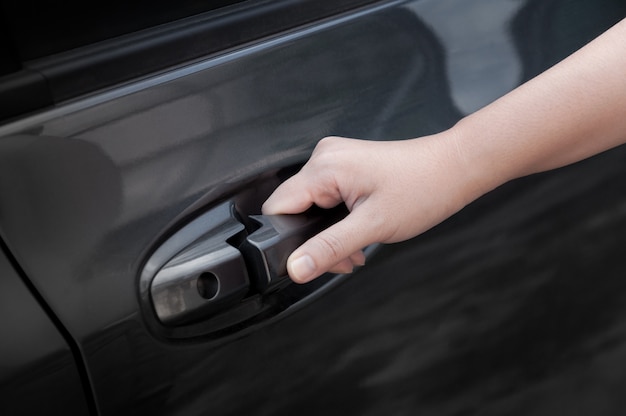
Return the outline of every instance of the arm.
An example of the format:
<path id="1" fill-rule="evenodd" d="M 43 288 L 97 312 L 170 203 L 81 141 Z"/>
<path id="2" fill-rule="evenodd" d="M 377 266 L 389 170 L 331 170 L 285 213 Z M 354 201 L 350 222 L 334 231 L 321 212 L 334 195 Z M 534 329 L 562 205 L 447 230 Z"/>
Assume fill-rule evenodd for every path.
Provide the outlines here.
<path id="1" fill-rule="evenodd" d="M 567 165 L 626 142 L 626 18 L 567 59 L 484 108 L 458 122 L 453 128 L 435 135 L 403 141 L 377 142 L 327 137 L 319 142 L 310 159 L 300 172 L 280 186 L 264 204 L 263 211 L 267 214 L 302 212 L 313 204 L 326 208 L 345 202 L 351 212 L 345 219 L 307 241 L 290 256 L 288 263 L 289 274 L 295 282 L 306 282 L 327 271 L 348 272 L 365 261 L 361 248 L 376 242 L 391 243 L 411 238 L 434 226 L 485 193 L 514 178 Z"/>

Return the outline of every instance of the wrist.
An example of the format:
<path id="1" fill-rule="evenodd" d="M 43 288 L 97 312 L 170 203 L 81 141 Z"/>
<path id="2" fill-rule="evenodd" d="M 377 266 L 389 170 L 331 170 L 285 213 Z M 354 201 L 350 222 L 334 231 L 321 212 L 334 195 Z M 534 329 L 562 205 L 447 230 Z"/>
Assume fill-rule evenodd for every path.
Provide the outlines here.
<path id="1" fill-rule="evenodd" d="M 504 167 L 494 159 L 494 155 L 490 153 L 494 148 L 482 148 L 479 133 L 467 118 L 466 118 L 461 120 L 451 128 L 441 133 L 442 141 L 450 153 L 450 157 L 453 161 L 452 165 L 456 167 L 459 180 L 461 184 L 461 193 L 465 205 L 485 194 L 508 181 Z"/>

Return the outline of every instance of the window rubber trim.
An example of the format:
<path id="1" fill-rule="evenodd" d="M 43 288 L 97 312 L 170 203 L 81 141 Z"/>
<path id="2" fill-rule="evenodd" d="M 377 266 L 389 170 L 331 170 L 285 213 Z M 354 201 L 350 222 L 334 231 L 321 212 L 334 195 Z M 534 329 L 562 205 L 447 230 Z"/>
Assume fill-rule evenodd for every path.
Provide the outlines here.
<path id="1" fill-rule="evenodd" d="M 373 0 L 342 0 L 330 1 L 308 0 L 251 0 L 229 6 L 83 47 L 23 63 L 24 69 L 16 73 L 0 78 L 0 123 L 43 108 L 150 75 L 171 69 L 266 38 L 348 12 L 355 9 L 389 1 Z M 21 97 L 17 106 L 16 97 Z"/>

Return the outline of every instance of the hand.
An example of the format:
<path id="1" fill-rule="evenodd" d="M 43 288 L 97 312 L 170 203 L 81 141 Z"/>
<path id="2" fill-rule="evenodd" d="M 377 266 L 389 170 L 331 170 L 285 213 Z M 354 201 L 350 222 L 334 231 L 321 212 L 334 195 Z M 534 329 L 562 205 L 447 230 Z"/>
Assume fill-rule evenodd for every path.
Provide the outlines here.
<path id="1" fill-rule="evenodd" d="M 303 212 L 313 204 L 329 209 L 343 201 L 351 212 L 346 218 L 306 242 L 291 254 L 287 266 L 291 278 L 297 282 L 306 282 L 327 271 L 350 272 L 354 266 L 364 263 L 362 248 L 376 242 L 390 243 L 408 239 L 434 226 L 484 193 L 514 178 L 566 165 L 626 142 L 626 119 L 623 114 L 626 103 L 626 78 L 622 75 L 626 63 L 626 18 L 582 49 L 542 74 L 460 121 L 451 129 L 432 136 L 396 142 L 376 142 L 332 137 L 321 140 L 309 160 L 300 172 L 277 188 L 263 206 L 264 214 L 286 214 Z"/>
<path id="2" fill-rule="evenodd" d="M 287 264 L 289 275 L 296 282 L 305 283 L 327 271 L 339 273 L 351 272 L 354 266 L 364 264 L 365 258 L 361 250 L 366 246 L 377 242 L 388 243 L 402 241 L 415 236 L 437 224 L 460 209 L 480 194 L 472 184 L 472 176 L 465 167 L 452 130 L 440 134 L 411 140 L 380 142 L 332 137 L 325 138 L 318 143 L 310 159 L 300 172 L 279 186 L 263 205 L 263 214 L 293 214 L 303 212 L 314 204 L 322 208 L 330 208 L 344 202 L 350 211 L 346 218 L 310 239 L 292 253 Z"/>

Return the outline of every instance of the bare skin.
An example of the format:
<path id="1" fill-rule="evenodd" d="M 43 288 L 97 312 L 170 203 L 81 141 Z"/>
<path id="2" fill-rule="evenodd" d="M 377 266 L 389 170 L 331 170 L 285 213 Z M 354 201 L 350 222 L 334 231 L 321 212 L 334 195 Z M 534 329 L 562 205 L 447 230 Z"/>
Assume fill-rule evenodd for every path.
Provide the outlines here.
<path id="1" fill-rule="evenodd" d="M 351 212 L 346 218 L 306 242 L 292 253 L 288 261 L 289 275 L 297 283 L 307 282 L 327 271 L 347 273 L 365 261 L 361 248 L 374 243 L 393 243 L 411 238 L 431 228 L 484 194 L 512 179 L 570 164 L 626 142 L 626 18 L 560 63 L 477 112 L 464 118 L 450 129 L 431 136 L 399 141 L 379 142 L 333 137 L 321 139 L 310 159 L 300 172 L 277 188 L 263 206 L 264 214 L 288 214 L 302 212 L 314 204 L 329 209 L 344 201 Z"/>

